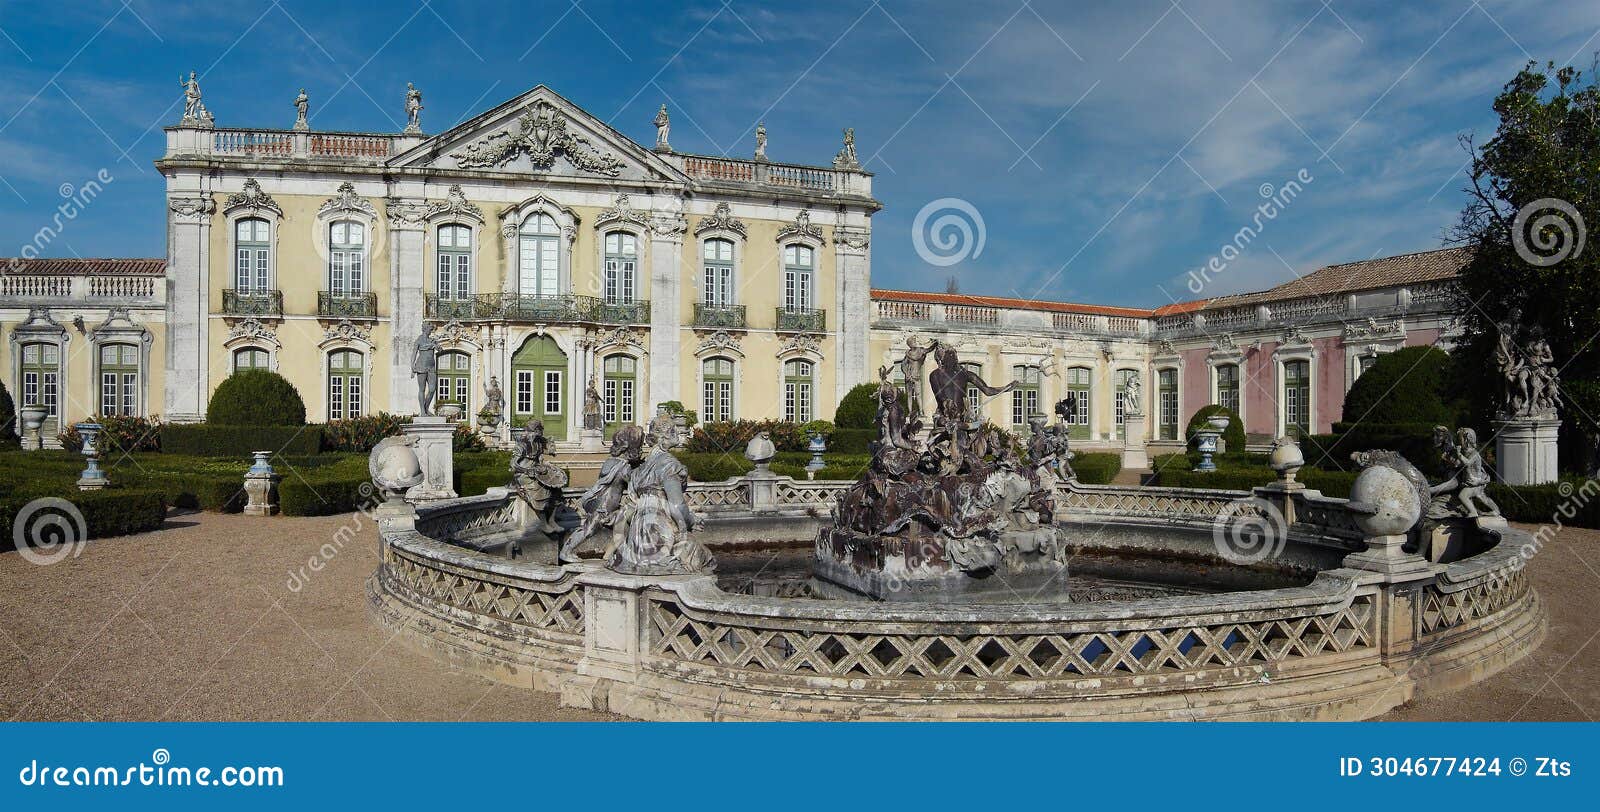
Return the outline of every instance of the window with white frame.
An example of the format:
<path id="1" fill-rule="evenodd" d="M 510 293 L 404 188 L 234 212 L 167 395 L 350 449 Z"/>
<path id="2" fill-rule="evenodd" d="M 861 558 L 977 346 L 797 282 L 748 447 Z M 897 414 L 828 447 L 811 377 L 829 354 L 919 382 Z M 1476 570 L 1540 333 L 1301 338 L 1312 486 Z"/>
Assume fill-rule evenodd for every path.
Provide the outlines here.
<path id="1" fill-rule="evenodd" d="M 100 346 L 99 363 L 101 383 L 100 402 L 100 414 L 111 416 L 132 416 L 138 414 L 139 364 L 139 350 L 136 345 L 107 343 Z"/>
<path id="2" fill-rule="evenodd" d="M 630 356 L 618 354 L 605 357 L 602 366 L 602 420 L 607 427 L 634 424 L 636 417 L 635 395 L 636 389 L 637 360 Z"/>
<path id="3" fill-rule="evenodd" d="M 333 297 L 357 297 L 365 291 L 366 279 L 365 255 L 366 231 L 364 224 L 349 220 L 340 220 L 329 224 L 329 249 L 328 290 Z"/>
<path id="4" fill-rule="evenodd" d="M 631 232 L 613 231 L 605 234 L 604 295 L 605 301 L 610 304 L 621 304 L 634 302 L 638 259 L 637 238 Z"/>
<path id="5" fill-rule="evenodd" d="M 1068 429 L 1070 439 L 1084 439 L 1089 436 L 1091 395 L 1092 391 L 1092 370 L 1086 367 L 1073 367 L 1068 369 L 1066 379 L 1067 395 L 1074 403 L 1074 416 Z"/>
<path id="6" fill-rule="evenodd" d="M 563 387 L 563 373 L 558 370 L 544 370 L 544 403 L 543 414 L 547 417 L 555 415 L 560 415 L 563 411 L 564 396 Z"/>
<path id="7" fill-rule="evenodd" d="M 1180 409 L 1177 376 L 1177 369 L 1163 369 L 1158 374 L 1158 403 L 1159 411 L 1158 429 L 1160 438 L 1164 440 L 1176 440 L 1178 436 L 1178 422 Z"/>
<path id="8" fill-rule="evenodd" d="M 242 218 L 235 223 L 235 271 L 234 286 L 239 293 L 256 293 L 265 292 L 269 289 L 271 261 L 270 225 L 264 218 Z"/>
<path id="9" fill-rule="evenodd" d="M 785 310 L 792 312 L 806 312 L 812 310 L 812 280 L 815 262 L 815 252 L 811 247 L 799 244 L 792 244 L 784 248 L 784 281 L 783 304 Z"/>
<path id="10" fill-rule="evenodd" d="M 707 422 L 725 422 L 733 419 L 734 379 L 734 364 L 732 360 L 720 357 L 713 357 L 702 362 L 702 375 L 703 387 L 702 410 L 703 419 Z"/>
<path id="11" fill-rule="evenodd" d="M 560 231 L 553 217 L 543 213 L 534 213 L 523 220 L 519 242 L 519 294 L 554 298 L 559 292 L 559 262 Z"/>
<path id="12" fill-rule="evenodd" d="M 21 405 L 38 405 L 46 407 L 48 418 L 58 417 L 58 404 L 60 373 L 60 353 L 58 345 L 51 343 L 28 343 L 23 345 L 20 371 L 22 400 Z"/>
<path id="13" fill-rule="evenodd" d="M 1220 364 L 1215 367 L 1217 405 L 1224 407 L 1237 414 L 1240 407 L 1240 368 L 1238 364 Z"/>
<path id="14" fill-rule="evenodd" d="M 440 299 L 460 301 L 470 299 L 472 292 L 472 229 L 466 225 L 447 224 L 439 227 L 437 231 L 437 247 L 436 292 Z"/>
<path id="15" fill-rule="evenodd" d="M 364 403 L 364 365 L 362 353 L 352 350 L 335 350 L 328 355 L 327 407 L 329 420 L 349 419 L 362 416 Z"/>
<path id="16" fill-rule="evenodd" d="M 732 241 L 724 239 L 709 239 L 703 244 L 703 258 L 704 280 L 703 303 L 713 307 L 728 307 L 734 304 L 734 245 Z"/>
<path id="17" fill-rule="evenodd" d="M 1300 436 L 1304 436 L 1310 433 L 1310 387 L 1309 362 L 1304 360 L 1295 360 L 1283 362 L 1283 388 L 1282 399 L 1286 432 L 1292 430 Z"/>
<path id="18" fill-rule="evenodd" d="M 784 369 L 784 412 L 786 421 L 796 423 L 806 423 L 811 421 L 813 412 L 813 387 L 814 364 L 809 360 L 797 359 L 786 362 Z"/>
<path id="19" fill-rule="evenodd" d="M 451 403 L 461 406 L 463 420 L 470 414 L 471 368 L 471 358 L 467 353 L 456 351 L 440 352 L 437 357 L 438 364 L 436 379 L 436 402 L 440 404 Z"/>
<path id="20" fill-rule="evenodd" d="M 966 389 L 965 393 L 967 413 L 975 416 L 981 414 L 983 403 L 983 394 L 975 385 L 969 385 Z M 983 379 L 982 365 L 974 362 L 964 362 L 960 365 L 975 374 L 979 379 Z"/>
<path id="21" fill-rule="evenodd" d="M 233 351 L 233 369 L 235 373 L 254 369 L 265 370 L 270 370 L 270 354 L 267 350 L 256 347 L 246 347 Z"/>
<path id="22" fill-rule="evenodd" d="M 1012 391 L 1011 424 L 1016 429 L 1025 429 L 1029 417 L 1039 412 L 1040 385 L 1042 378 L 1040 367 L 1029 365 L 1019 365 L 1012 368 L 1012 379 L 1017 385 Z"/>

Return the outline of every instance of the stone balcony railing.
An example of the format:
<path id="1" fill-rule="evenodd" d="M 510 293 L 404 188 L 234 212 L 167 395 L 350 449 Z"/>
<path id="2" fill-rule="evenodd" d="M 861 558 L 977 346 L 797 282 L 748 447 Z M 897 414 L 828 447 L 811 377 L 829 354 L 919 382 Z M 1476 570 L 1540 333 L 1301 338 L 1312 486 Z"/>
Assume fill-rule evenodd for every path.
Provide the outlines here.
<path id="1" fill-rule="evenodd" d="M 357 319 L 372 319 L 377 317 L 377 296 L 372 292 L 354 294 L 319 291 L 317 315 L 327 317 Z"/>
<path id="2" fill-rule="evenodd" d="M 1282 300 L 1274 302 L 1207 309 L 1188 314 L 1168 316 L 1156 320 L 1155 331 L 1160 337 L 1171 338 L 1194 335 L 1213 335 L 1218 333 L 1251 329 L 1309 325 L 1321 322 L 1342 322 L 1350 319 L 1446 310 L 1453 306 L 1456 287 L 1452 282 L 1432 282 L 1411 286 Z"/>
<path id="3" fill-rule="evenodd" d="M 940 327 L 951 329 L 1007 329 L 1112 336 L 1135 337 L 1148 335 L 1151 330 L 1150 320 L 1144 318 L 976 305 L 964 305 L 884 299 L 873 299 L 873 322 L 887 326 Z"/>
<path id="4" fill-rule="evenodd" d="M 351 132 L 320 132 L 251 128 L 225 128 L 205 129 L 189 127 L 174 127 L 167 130 L 167 156 L 213 156 L 226 158 L 284 160 L 295 159 L 343 163 L 381 163 L 422 142 L 424 136 L 417 134 L 359 133 Z"/>
<path id="5" fill-rule="evenodd" d="M 163 277 L 110 275 L 94 276 L 17 274 L 2 273 L 0 277 L 0 301 L 22 304 L 57 305 L 83 304 L 113 306 L 162 306 L 165 301 L 165 286 Z"/>
<path id="6" fill-rule="evenodd" d="M 425 298 L 426 318 L 438 320 L 497 320 L 534 323 L 585 323 L 627 325 L 648 323 L 650 318 L 650 303 L 646 300 L 615 302 L 595 297 L 567 294 L 545 296 L 541 295 L 510 293 L 479 293 L 469 299 L 443 299 L 429 293 Z"/>
<path id="7" fill-rule="evenodd" d="M 747 327 L 745 305 L 716 305 L 698 302 L 694 304 L 693 327 L 732 329 L 742 329 Z"/>
<path id="8" fill-rule="evenodd" d="M 666 154 L 666 159 L 676 164 L 693 180 L 711 185 L 776 188 L 806 193 L 871 197 L 871 175 L 867 172 L 722 157 Z"/>

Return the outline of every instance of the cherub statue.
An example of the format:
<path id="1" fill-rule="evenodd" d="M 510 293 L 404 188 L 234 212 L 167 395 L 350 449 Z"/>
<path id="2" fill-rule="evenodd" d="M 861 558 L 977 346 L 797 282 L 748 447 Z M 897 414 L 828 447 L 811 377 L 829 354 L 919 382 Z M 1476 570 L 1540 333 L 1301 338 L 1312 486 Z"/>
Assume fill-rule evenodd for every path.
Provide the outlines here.
<path id="1" fill-rule="evenodd" d="M 1478 449 L 1475 429 L 1460 428 L 1453 438 L 1447 427 L 1435 426 L 1434 431 L 1434 442 L 1450 475 L 1445 482 L 1430 486 L 1429 491 L 1433 498 L 1429 513 L 1435 518 L 1445 515 L 1459 515 L 1475 519 L 1481 515 L 1500 516 L 1498 505 L 1485 493 L 1491 479 Z"/>
<path id="2" fill-rule="evenodd" d="M 613 437 L 610 454 L 602 464 L 596 482 L 579 498 L 579 507 L 583 514 L 582 523 L 562 544 L 559 556 L 563 563 L 579 560 L 579 549 L 590 540 L 604 538 L 606 545 L 602 556 L 609 557 L 615 545 L 612 537 L 613 529 L 619 520 L 629 480 L 634 469 L 643 460 L 644 430 L 637 426 L 622 426 Z"/>

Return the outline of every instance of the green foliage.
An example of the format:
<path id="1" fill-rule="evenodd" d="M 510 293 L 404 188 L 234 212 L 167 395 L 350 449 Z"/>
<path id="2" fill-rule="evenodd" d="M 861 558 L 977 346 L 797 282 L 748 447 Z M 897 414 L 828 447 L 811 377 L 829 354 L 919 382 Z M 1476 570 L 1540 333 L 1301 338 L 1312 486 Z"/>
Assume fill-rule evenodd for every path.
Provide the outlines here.
<path id="1" fill-rule="evenodd" d="M 670 400 L 662 403 L 661 406 L 666 410 L 668 414 L 675 417 L 680 416 L 685 417 L 688 427 L 693 427 L 699 422 L 697 412 L 686 408 L 680 401 Z"/>
<path id="2" fill-rule="evenodd" d="M 329 421 L 323 426 L 321 447 L 323 451 L 338 452 L 367 453 L 382 439 L 400 434 L 404 425 L 409 422 L 409 418 L 384 412 L 353 418 Z"/>
<path id="3" fill-rule="evenodd" d="M 1110 484 L 1120 472 L 1121 466 L 1120 454 L 1112 452 L 1104 453 L 1078 453 L 1072 461 L 1073 470 L 1077 473 L 1079 482 L 1085 484 Z"/>
<path id="4" fill-rule="evenodd" d="M 304 424 L 306 412 L 303 401 L 294 386 L 279 374 L 265 370 L 245 370 L 225 378 L 212 395 L 207 412 L 207 423 L 228 426 L 299 426 Z"/>
<path id="5" fill-rule="evenodd" d="M 2 381 L 0 383 L 0 443 L 8 443 L 17 441 L 19 437 L 15 404 L 12 397 Z"/>
<path id="6" fill-rule="evenodd" d="M 1230 490 L 1247 490 L 1272 483 L 1278 476 L 1266 463 L 1265 457 L 1258 455 L 1235 455 L 1230 453 L 1217 460 L 1218 469 L 1209 473 L 1192 470 L 1194 459 L 1187 455 L 1163 455 L 1152 461 L 1155 474 L 1153 484 L 1164 487 L 1204 488 Z M 1332 471 L 1306 466 L 1297 475 L 1297 480 L 1328 496 L 1346 498 L 1356 475 L 1354 471 Z"/>
<path id="7" fill-rule="evenodd" d="M 1334 434 L 1314 435 L 1301 438 L 1300 445 L 1308 465 L 1330 470 L 1350 469 L 1352 452 L 1379 449 L 1391 450 L 1400 454 L 1426 474 L 1440 479 L 1445 475 L 1444 464 L 1434 443 L 1433 430 L 1436 424 L 1426 423 L 1392 424 L 1378 423 L 1334 423 Z"/>
<path id="8" fill-rule="evenodd" d="M 1221 434 L 1226 450 L 1240 452 L 1244 450 L 1246 442 L 1243 421 L 1237 413 L 1220 405 L 1211 404 L 1198 408 L 1188 423 L 1186 437 L 1192 439 L 1208 418 L 1216 414 L 1225 414 L 1230 418 L 1229 425 Z"/>
<path id="9" fill-rule="evenodd" d="M 742 455 L 742 448 L 737 452 L 701 452 L 685 451 L 675 452 L 675 456 L 686 466 L 691 481 L 708 482 L 720 482 L 730 478 L 742 476 L 753 469 L 753 464 Z M 706 424 L 710 426 L 718 424 Z"/>
<path id="10" fill-rule="evenodd" d="M 1467 406 L 1452 394 L 1453 380 L 1458 374 L 1451 356 L 1438 348 L 1420 346 L 1404 348 L 1378 357 L 1376 361 L 1352 386 L 1344 399 L 1343 420 L 1357 424 L 1413 424 L 1442 425 L 1452 428 L 1462 423 Z M 1488 371 L 1469 376 L 1474 382 L 1481 382 Z"/>
<path id="11" fill-rule="evenodd" d="M 874 427 L 876 419 L 878 384 L 864 383 L 854 386 L 841 400 L 835 412 L 835 423 L 839 429 L 870 429 Z"/>
<path id="12" fill-rule="evenodd" d="M 108 459 L 115 455 L 131 452 L 161 451 L 161 424 L 158 418 L 148 418 L 137 416 L 103 415 L 88 419 L 102 426 L 96 445 L 102 459 Z M 67 451 L 82 452 L 82 439 L 75 423 L 58 434 L 58 440 Z"/>
<path id="13" fill-rule="evenodd" d="M 456 453 L 480 452 L 488 449 L 486 445 L 479 434 L 469 425 L 465 423 L 460 423 L 456 427 L 452 437 L 452 450 Z"/>
<path id="14" fill-rule="evenodd" d="M 800 424 L 780 420 L 771 419 L 762 421 L 743 420 L 706 423 L 694 430 L 685 450 L 692 453 L 706 453 L 711 454 L 728 453 L 743 459 L 743 452 L 748 442 L 762 430 L 768 431 L 775 446 L 780 451 L 805 451 L 808 441 Z"/>
<path id="15" fill-rule="evenodd" d="M 169 424 L 162 425 L 160 433 L 160 448 L 169 454 L 209 457 L 237 457 L 248 460 L 252 451 L 266 450 L 292 457 L 314 455 L 320 450 L 322 443 L 322 427 L 318 425 L 284 426 L 276 425 L 236 426 L 205 424 Z"/>
<path id="16" fill-rule="evenodd" d="M 878 433 L 876 429 L 856 429 L 836 428 L 828 442 L 829 450 L 842 454 L 860 454 L 864 455 L 870 453 L 870 444 L 877 439 Z"/>
<path id="17" fill-rule="evenodd" d="M 833 434 L 836 430 L 835 424 L 829 421 L 819 419 L 810 421 L 801 426 L 801 430 L 808 438 L 813 435 L 821 435 L 826 442 Z"/>
<path id="18" fill-rule="evenodd" d="M 366 457 L 358 455 L 341 456 L 337 462 L 317 467 L 297 470 L 296 474 L 283 477 L 278 486 L 280 511 L 287 516 L 307 516 L 330 515 L 371 508 L 383 499 L 370 482 Z"/>

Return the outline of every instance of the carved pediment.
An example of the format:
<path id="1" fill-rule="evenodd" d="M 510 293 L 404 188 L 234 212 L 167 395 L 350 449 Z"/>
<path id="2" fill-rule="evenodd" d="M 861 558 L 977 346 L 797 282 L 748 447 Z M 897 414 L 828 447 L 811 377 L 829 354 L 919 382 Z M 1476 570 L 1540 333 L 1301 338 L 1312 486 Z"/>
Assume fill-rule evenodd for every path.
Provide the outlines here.
<path id="1" fill-rule="evenodd" d="M 632 208 L 627 194 L 623 193 L 617 195 L 615 204 L 601 213 L 595 220 L 595 230 L 600 230 L 610 225 L 619 223 L 636 226 L 641 229 L 648 229 L 649 223 L 645 215 Z"/>
<path id="2" fill-rule="evenodd" d="M 282 210 L 273 198 L 263 190 L 258 182 L 254 178 L 250 178 L 245 181 L 242 191 L 229 196 L 226 201 L 223 208 L 225 213 L 230 213 L 238 209 L 248 209 L 254 212 L 269 211 L 282 218 Z"/>
<path id="3" fill-rule="evenodd" d="M 742 237 L 747 236 L 747 225 L 732 214 L 730 205 L 725 202 L 718 203 L 712 216 L 701 219 L 699 223 L 694 230 L 694 234 L 697 238 L 707 232 L 720 230 L 734 233 Z"/>
<path id="4" fill-rule="evenodd" d="M 823 233 L 821 227 L 812 223 L 809 210 L 801 210 L 792 223 L 786 224 L 778 230 L 777 239 L 781 241 L 796 237 L 808 238 L 821 242 Z"/>
<path id="5" fill-rule="evenodd" d="M 430 204 L 427 210 L 427 218 L 450 217 L 463 217 L 475 220 L 482 224 L 485 220 L 482 210 L 474 204 L 466 200 L 463 190 L 459 184 L 455 184 L 450 187 L 445 201 Z"/>
<path id="6" fill-rule="evenodd" d="M 376 210 L 373 204 L 361 197 L 356 191 L 353 183 L 346 181 L 339 186 L 336 196 L 324 202 L 319 209 L 319 215 L 347 214 L 351 213 L 364 215 L 371 218 L 377 218 Z"/>

